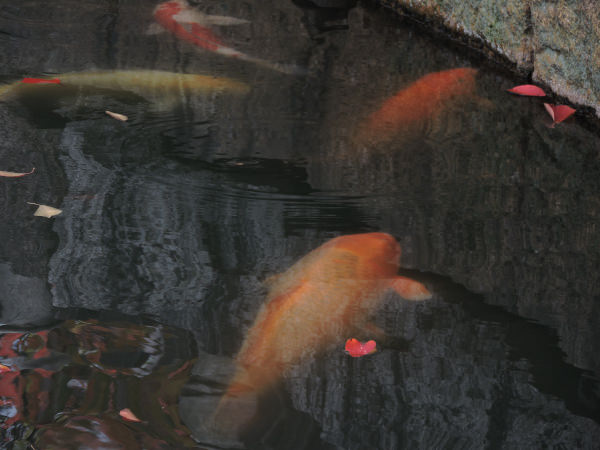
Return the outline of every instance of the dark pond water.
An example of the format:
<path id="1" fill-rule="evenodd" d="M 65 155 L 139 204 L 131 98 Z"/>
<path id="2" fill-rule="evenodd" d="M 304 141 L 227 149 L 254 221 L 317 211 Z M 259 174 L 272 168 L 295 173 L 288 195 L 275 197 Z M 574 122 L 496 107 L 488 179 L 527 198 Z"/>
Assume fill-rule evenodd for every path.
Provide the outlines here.
<path id="1" fill-rule="evenodd" d="M 540 99 L 510 96 L 505 90 L 521 82 L 368 3 L 333 9 L 317 9 L 308 1 L 234 0 L 178 4 L 178 13 L 157 9 L 159 0 L 25 0 L 17 2 L 0 1 L 0 171 L 36 172 L 21 178 L 0 178 L 0 323 L 0 435 L 3 448 L 75 449 L 82 448 L 413 449 L 467 449 L 596 448 L 600 439 L 600 229 L 600 134 L 581 115 L 552 127 Z M 355 359 L 344 353 L 345 338 L 372 339 L 367 332 L 307 347 L 300 362 L 286 366 L 278 380 L 243 403 L 226 428 L 214 427 L 214 414 L 235 370 L 235 357 L 269 292 L 268 277 L 286 271 L 298 260 L 333 237 L 376 231 L 388 232 L 402 244 L 402 275 L 424 283 L 434 296 L 428 300 L 410 303 L 389 291 L 379 308 L 368 311 L 385 334 L 374 354 Z M 28 201 L 62 209 L 53 219 L 36 216 Z M 24 77 L 61 79 L 61 84 L 22 84 Z M 129 116 L 126 123 L 110 118 L 105 109 Z M 119 414 L 127 408 L 141 421 L 134 422 Z M 203 75 L 191 80 L 178 74 Z"/>

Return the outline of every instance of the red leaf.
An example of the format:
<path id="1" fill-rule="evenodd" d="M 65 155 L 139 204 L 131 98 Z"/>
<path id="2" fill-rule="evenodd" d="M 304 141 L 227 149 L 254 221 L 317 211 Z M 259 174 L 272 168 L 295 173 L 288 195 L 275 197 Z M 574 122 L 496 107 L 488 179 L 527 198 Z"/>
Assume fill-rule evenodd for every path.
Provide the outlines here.
<path id="1" fill-rule="evenodd" d="M 520 85 L 512 88 L 513 89 L 508 89 L 508 93 L 509 92 L 520 95 L 527 96 L 537 96 L 541 97 L 546 96 L 545 92 L 540 88 L 534 85 Z"/>
<path id="2" fill-rule="evenodd" d="M 0 373 L 10 372 L 11 370 L 11 368 L 10 367 L 3 364 L 0 364 Z"/>
<path id="3" fill-rule="evenodd" d="M 21 83 L 32 84 L 59 84 L 60 80 L 56 78 L 55 79 L 51 79 L 31 78 L 24 78 Z"/>
<path id="4" fill-rule="evenodd" d="M 559 123 L 563 121 L 572 115 L 576 112 L 576 110 L 566 105 L 555 105 L 544 103 L 546 109 L 552 118 L 555 123 Z"/>
<path id="5" fill-rule="evenodd" d="M 362 343 L 354 338 L 352 338 L 347 340 L 345 347 L 346 352 L 353 357 L 358 357 L 366 355 L 372 353 L 376 351 L 376 342 L 373 340 L 367 341 L 366 343 Z"/>
<path id="6" fill-rule="evenodd" d="M 137 418 L 129 408 L 124 408 L 126 409 L 122 409 L 119 413 L 120 416 L 126 420 L 133 422 L 141 422 L 141 420 Z"/>

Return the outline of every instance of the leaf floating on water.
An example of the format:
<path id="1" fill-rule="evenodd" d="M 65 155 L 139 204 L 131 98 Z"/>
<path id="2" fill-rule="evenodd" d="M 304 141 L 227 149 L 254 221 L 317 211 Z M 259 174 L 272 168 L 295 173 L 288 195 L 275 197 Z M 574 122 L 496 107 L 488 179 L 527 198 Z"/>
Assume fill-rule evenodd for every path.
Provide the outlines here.
<path id="1" fill-rule="evenodd" d="M 358 357 L 370 354 L 376 352 L 376 343 L 374 340 L 370 340 L 364 343 L 362 343 L 355 338 L 351 338 L 346 341 L 345 350 L 350 356 L 354 357 Z"/>
<path id="2" fill-rule="evenodd" d="M 38 209 L 34 212 L 34 216 L 38 216 L 42 217 L 51 218 L 63 212 L 62 211 L 62 210 L 49 206 L 45 205 L 43 205 L 31 202 L 26 202 L 29 204 L 38 206 Z"/>
<path id="3" fill-rule="evenodd" d="M 141 420 L 137 418 L 129 408 L 123 408 L 119 413 L 119 415 L 123 418 L 128 421 L 135 422 L 141 422 Z"/>
<path id="4" fill-rule="evenodd" d="M 576 112 L 576 110 L 566 105 L 555 105 L 544 103 L 546 109 L 552 118 L 555 123 L 559 123 L 563 121 L 572 115 Z"/>
<path id="5" fill-rule="evenodd" d="M 507 90 L 507 91 L 518 95 L 527 96 L 535 96 L 542 97 L 546 96 L 545 92 L 540 88 L 534 85 L 519 85 Z"/>
<path id="6" fill-rule="evenodd" d="M 34 167 L 30 172 L 22 173 L 12 172 L 4 171 L 0 171 L 0 176 L 3 177 L 17 178 L 20 177 L 34 173 L 35 169 Z"/>
<path id="7" fill-rule="evenodd" d="M 21 83 L 30 84 L 60 84 L 60 79 L 57 78 L 51 79 L 31 78 L 24 78 Z"/>
<path id="8" fill-rule="evenodd" d="M 127 121 L 128 119 L 128 117 L 124 115 L 117 113 L 112 112 L 107 110 L 107 111 L 104 112 L 115 119 L 122 121 Z"/>

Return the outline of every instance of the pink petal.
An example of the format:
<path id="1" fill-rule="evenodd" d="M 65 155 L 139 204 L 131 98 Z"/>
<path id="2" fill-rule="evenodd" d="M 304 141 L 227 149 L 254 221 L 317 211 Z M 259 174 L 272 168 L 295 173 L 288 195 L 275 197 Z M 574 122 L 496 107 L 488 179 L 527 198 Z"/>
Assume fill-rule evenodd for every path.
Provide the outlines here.
<path id="1" fill-rule="evenodd" d="M 576 110 L 566 105 L 558 105 L 554 107 L 555 122 L 559 123 L 563 121 L 572 115 L 576 112 Z"/>
<path id="2" fill-rule="evenodd" d="M 545 108 L 551 116 L 555 123 L 559 123 L 563 121 L 572 115 L 576 112 L 576 110 L 566 105 L 553 105 L 544 103 Z"/>
<path id="3" fill-rule="evenodd" d="M 547 104 L 549 103 L 544 103 L 544 106 L 547 111 L 550 115 L 553 121 L 555 120 L 555 116 L 554 109 L 553 105 Z"/>
<path id="4" fill-rule="evenodd" d="M 129 408 L 125 408 L 120 411 L 119 414 L 122 417 L 126 420 L 134 422 L 141 422 L 141 420 L 136 417 Z"/>
<path id="5" fill-rule="evenodd" d="M 546 96 L 545 92 L 540 88 L 534 85 L 518 85 L 507 91 L 516 94 L 526 96 L 537 96 L 541 97 Z"/>

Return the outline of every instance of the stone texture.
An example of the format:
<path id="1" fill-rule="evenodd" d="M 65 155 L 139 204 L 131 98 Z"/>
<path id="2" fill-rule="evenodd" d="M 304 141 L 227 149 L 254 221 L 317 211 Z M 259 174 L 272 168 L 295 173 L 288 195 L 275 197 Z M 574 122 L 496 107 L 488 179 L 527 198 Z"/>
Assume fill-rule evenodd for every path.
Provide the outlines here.
<path id="1" fill-rule="evenodd" d="M 480 41 L 514 63 L 519 72 L 530 74 L 535 82 L 546 85 L 557 95 L 565 97 L 573 103 L 592 107 L 600 117 L 600 75 L 597 70 L 600 65 L 600 17 L 597 13 L 597 3 L 593 0 L 561 0 L 557 1 L 529 0 L 473 0 L 469 1 L 455 0 L 378 0 L 382 5 L 399 10 L 407 10 L 441 23 L 450 30 Z"/>

